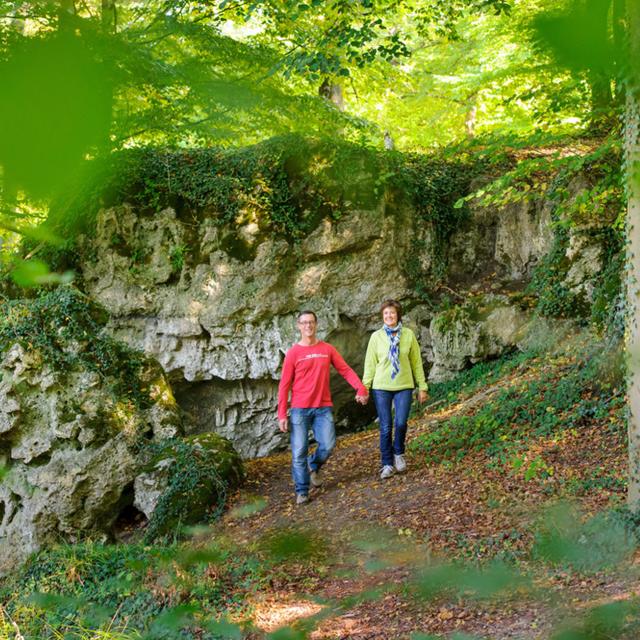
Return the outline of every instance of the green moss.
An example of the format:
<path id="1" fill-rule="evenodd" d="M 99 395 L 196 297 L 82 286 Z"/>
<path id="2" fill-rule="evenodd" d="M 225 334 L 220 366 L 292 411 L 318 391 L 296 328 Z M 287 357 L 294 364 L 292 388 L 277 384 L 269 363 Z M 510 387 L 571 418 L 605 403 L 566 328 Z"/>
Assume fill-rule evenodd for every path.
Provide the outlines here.
<path id="1" fill-rule="evenodd" d="M 147 459 L 142 471 L 153 472 L 159 463 L 166 460 L 172 460 L 168 472 L 168 484 L 153 513 L 146 532 L 145 538 L 149 543 L 159 537 L 177 532 L 181 526 L 214 519 L 220 515 L 225 504 L 227 488 L 238 484 L 245 478 L 241 459 L 229 441 L 221 436 L 211 433 L 190 436 L 184 439 L 173 439 L 149 445 L 143 455 Z"/>

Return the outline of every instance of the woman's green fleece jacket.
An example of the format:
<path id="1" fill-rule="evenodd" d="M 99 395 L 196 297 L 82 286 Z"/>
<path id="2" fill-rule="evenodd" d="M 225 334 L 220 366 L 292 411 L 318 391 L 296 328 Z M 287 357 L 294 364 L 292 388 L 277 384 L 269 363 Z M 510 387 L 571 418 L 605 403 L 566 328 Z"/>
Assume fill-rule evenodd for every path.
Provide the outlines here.
<path id="1" fill-rule="evenodd" d="M 418 343 L 413 331 L 409 328 L 403 327 L 401 331 L 399 347 L 399 357 L 400 371 L 392 381 L 391 376 L 392 368 L 388 357 L 390 345 L 390 341 L 382 327 L 371 335 L 366 353 L 364 373 L 362 380 L 365 387 L 369 388 L 394 391 L 417 387 L 422 390 L 427 390 L 427 386 Z"/>

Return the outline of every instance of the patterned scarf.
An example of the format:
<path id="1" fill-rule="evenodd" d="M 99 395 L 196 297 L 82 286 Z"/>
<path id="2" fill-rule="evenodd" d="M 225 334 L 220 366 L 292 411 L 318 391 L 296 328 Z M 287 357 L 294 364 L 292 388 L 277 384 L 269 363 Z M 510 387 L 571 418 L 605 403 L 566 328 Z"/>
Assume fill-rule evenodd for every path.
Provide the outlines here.
<path id="1" fill-rule="evenodd" d="M 399 354 L 399 350 L 400 336 L 402 327 L 402 323 L 400 321 L 395 327 L 391 328 L 386 325 L 383 326 L 384 330 L 390 341 L 390 346 L 388 356 L 392 369 L 391 377 L 392 381 L 397 376 L 400 371 Z"/>

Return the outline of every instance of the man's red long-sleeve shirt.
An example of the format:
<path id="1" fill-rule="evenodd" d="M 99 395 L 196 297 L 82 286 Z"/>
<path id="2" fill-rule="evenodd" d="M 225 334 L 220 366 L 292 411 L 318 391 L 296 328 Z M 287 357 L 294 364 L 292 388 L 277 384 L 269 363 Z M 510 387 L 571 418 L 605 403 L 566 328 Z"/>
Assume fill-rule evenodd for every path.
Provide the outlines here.
<path id="1" fill-rule="evenodd" d="M 346 363 L 342 357 L 333 346 L 325 342 L 319 341 L 315 345 L 307 346 L 296 344 L 291 347 L 286 354 L 278 392 L 278 419 L 285 419 L 287 415 L 288 396 L 291 388 L 291 408 L 315 408 L 332 406 L 329 383 L 330 365 L 333 365 L 340 375 L 361 395 L 367 395 L 367 390 L 357 375 Z"/>

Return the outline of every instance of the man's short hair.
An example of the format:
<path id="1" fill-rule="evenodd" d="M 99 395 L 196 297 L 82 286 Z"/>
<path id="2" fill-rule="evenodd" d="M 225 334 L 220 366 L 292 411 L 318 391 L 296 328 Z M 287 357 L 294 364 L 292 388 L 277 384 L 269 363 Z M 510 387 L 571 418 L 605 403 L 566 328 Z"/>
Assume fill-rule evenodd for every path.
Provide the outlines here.
<path id="1" fill-rule="evenodd" d="M 297 317 L 297 321 L 300 321 L 301 317 L 305 315 L 312 315 L 314 319 L 315 322 L 317 322 L 317 316 L 315 312 L 311 310 L 304 310 L 300 312 L 299 313 Z"/>
<path id="2" fill-rule="evenodd" d="M 401 321 L 402 317 L 402 308 L 401 304 L 397 301 L 393 299 L 387 299 L 381 304 L 380 311 L 381 315 L 386 308 L 392 307 L 396 310 L 398 321 Z"/>

